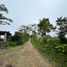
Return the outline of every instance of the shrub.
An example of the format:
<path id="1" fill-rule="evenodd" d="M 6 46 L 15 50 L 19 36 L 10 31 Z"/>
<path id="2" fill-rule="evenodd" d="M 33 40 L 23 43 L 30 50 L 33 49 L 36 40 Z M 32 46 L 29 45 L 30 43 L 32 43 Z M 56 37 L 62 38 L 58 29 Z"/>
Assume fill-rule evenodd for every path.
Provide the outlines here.
<path id="1" fill-rule="evenodd" d="M 13 38 L 12 38 L 15 43 L 16 41 L 17 45 L 22 45 L 23 44 L 28 40 L 29 36 L 29 35 L 25 33 L 15 32 L 15 34 Z"/>
<path id="2" fill-rule="evenodd" d="M 33 45 L 35 45 L 35 46 L 44 57 L 47 56 L 45 57 L 49 58 L 49 59 L 53 64 L 54 62 L 55 67 L 67 67 L 67 44 L 60 44 L 60 40 L 57 38 L 53 38 L 47 39 L 47 40 L 46 44 L 45 41 L 41 38 L 34 38 L 33 36 L 32 41 Z"/>

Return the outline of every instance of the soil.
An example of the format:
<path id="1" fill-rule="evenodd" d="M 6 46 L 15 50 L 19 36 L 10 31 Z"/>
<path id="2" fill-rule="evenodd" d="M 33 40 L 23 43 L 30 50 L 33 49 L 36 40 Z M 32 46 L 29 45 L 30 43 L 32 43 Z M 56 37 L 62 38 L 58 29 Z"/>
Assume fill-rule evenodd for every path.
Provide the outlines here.
<path id="1" fill-rule="evenodd" d="M 11 54 L 11 53 L 6 55 L 4 58 L 1 58 L 0 63 L 0 67 L 53 67 L 51 63 L 46 59 L 44 59 L 34 46 L 30 43 L 32 42 L 28 42 L 26 43 L 25 43 L 24 47 L 19 50 L 16 52 Z"/>

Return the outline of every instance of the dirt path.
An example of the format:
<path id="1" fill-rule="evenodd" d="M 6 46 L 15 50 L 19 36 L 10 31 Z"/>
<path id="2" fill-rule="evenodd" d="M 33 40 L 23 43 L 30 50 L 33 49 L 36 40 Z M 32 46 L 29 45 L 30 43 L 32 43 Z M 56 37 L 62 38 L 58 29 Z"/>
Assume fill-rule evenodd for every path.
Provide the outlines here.
<path id="1" fill-rule="evenodd" d="M 52 67 L 52 66 L 47 60 L 42 58 L 42 57 L 39 53 L 33 46 L 30 42 L 27 42 L 24 47 L 25 48 L 23 48 L 18 51 L 17 52 L 17 53 L 9 55 L 9 57 L 7 54 L 6 58 L 5 58 L 1 60 L 0 61 L 0 67 Z"/>

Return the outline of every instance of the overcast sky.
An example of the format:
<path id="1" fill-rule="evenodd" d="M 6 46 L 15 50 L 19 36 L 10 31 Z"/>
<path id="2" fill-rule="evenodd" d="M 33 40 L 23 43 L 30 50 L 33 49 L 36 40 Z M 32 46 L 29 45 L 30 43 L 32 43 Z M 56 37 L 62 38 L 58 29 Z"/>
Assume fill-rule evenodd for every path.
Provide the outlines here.
<path id="1" fill-rule="evenodd" d="M 38 23 L 39 21 L 39 19 L 41 19 L 45 17 L 48 17 L 53 25 L 54 23 L 55 25 L 55 21 L 57 17 L 64 16 L 62 17 L 67 16 L 67 0 L 0 0 L 0 4 L 5 4 L 9 11 L 9 14 L 7 16 L 11 18 L 12 18 L 12 19 L 14 23 L 9 26 L 8 25 L 2 26 L 4 25 L 0 25 L 0 30 L 12 31 L 10 32 L 13 33 L 18 29 L 20 25 L 24 25 L 29 24 Z"/>

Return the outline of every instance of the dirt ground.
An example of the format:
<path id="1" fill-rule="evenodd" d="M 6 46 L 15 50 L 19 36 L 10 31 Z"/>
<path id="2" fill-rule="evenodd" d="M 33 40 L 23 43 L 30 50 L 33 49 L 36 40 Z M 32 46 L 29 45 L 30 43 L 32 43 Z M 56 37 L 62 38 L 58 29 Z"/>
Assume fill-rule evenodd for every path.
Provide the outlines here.
<path id="1" fill-rule="evenodd" d="M 40 54 L 33 46 L 30 42 L 28 42 L 24 45 L 25 46 L 16 52 L 11 54 L 11 53 L 6 55 L 3 59 L 1 57 L 0 63 L 0 67 L 53 67 L 51 63 L 47 60 L 43 58 Z"/>

